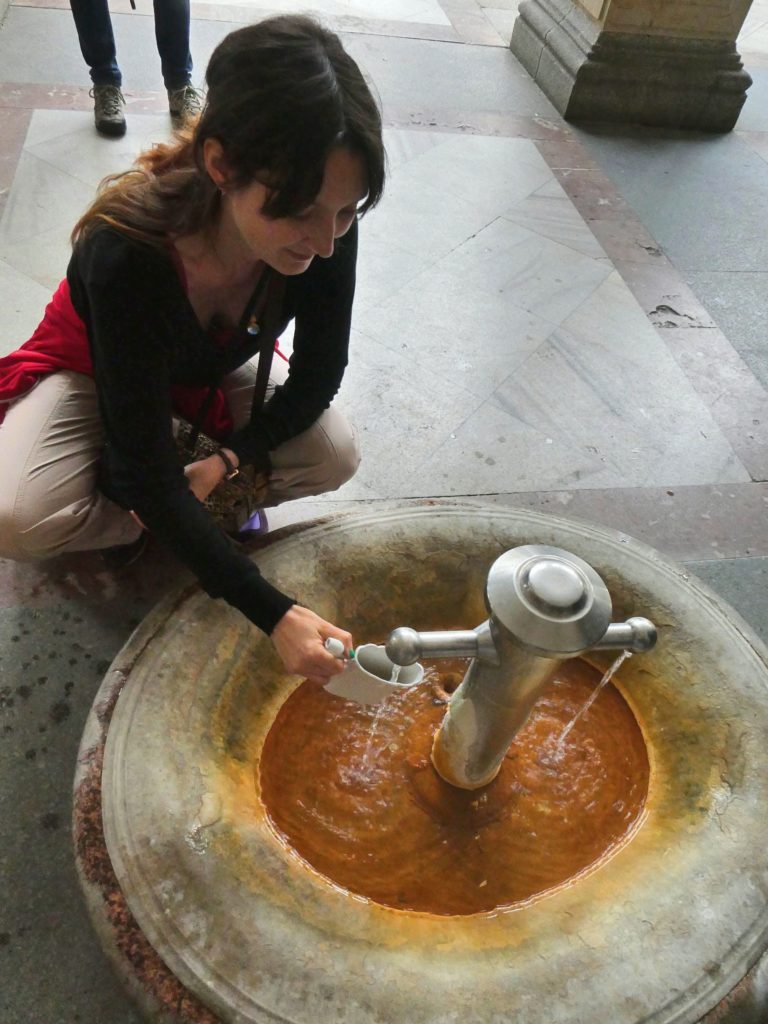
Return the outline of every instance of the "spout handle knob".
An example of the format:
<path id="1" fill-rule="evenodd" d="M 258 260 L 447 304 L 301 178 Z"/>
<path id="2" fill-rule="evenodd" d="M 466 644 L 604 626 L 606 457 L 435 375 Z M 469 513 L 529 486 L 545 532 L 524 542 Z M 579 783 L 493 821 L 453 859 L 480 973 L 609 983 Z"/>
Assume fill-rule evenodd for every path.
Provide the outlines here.
<path id="1" fill-rule="evenodd" d="M 387 656 L 395 665 L 408 666 L 417 663 L 421 654 L 421 645 L 419 632 L 409 627 L 400 627 L 391 632 L 385 647 L 385 652 Z"/>
<path id="2" fill-rule="evenodd" d="M 651 650 L 657 642 L 657 629 L 651 621 L 643 617 L 637 616 L 628 618 L 625 623 L 613 623 L 609 625 L 602 639 L 595 645 L 595 649 L 626 649 L 636 653 L 642 653 Z"/>
<path id="3" fill-rule="evenodd" d="M 473 630 L 456 630 L 419 632 L 408 627 L 399 627 L 391 633 L 385 647 L 386 654 L 393 663 L 403 666 L 411 665 L 424 658 L 472 658 L 490 653 L 491 660 L 496 658 L 496 652 L 489 634 L 486 640 L 487 630 L 483 627 Z"/>

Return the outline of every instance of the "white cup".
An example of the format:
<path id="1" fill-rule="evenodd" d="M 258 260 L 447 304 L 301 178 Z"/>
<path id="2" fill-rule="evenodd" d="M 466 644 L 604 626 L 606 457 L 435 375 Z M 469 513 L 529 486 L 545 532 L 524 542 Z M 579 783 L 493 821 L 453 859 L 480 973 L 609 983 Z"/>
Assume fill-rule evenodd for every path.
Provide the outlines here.
<path id="1" fill-rule="evenodd" d="M 361 704 L 380 704 L 399 690 L 406 689 L 421 682 L 424 674 L 423 667 L 419 664 L 401 667 L 397 681 L 392 681 L 392 673 L 396 666 L 387 656 L 383 645 L 366 644 L 356 649 L 354 658 L 348 661 L 343 672 L 333 677 L 325 687 L 328 692 Z"/>

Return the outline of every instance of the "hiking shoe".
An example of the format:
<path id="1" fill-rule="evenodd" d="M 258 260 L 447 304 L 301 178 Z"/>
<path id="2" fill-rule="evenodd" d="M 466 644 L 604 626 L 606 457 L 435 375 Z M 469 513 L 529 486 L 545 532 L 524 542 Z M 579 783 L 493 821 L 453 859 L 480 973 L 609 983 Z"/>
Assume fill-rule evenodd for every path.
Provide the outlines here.
<path id="1" fill-rule="evenodd" d="M 94 114 L 96 130 L 105 136 L 118 137 L 124 135 L 126 128 L 126 122 L 122 108 L 126 103 L 119 87 L 112 85 L 96 85 L 90 90 L 90 95 L 94 100 Z"/>
<path id="2" fill-rule="evenodd" d="M 189 119 L 198 115 L 202 108 L 201 94 L 189 83 L 179 88 L 167 90 L 170 114 L 175 125 L 181 126 Z"/>

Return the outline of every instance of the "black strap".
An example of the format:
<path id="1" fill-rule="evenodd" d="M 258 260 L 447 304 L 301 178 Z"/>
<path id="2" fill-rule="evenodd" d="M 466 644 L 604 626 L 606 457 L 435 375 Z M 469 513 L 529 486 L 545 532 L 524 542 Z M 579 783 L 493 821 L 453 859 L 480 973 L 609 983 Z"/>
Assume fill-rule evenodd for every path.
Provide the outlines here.
<path id="1" fill-rule="evenodd" d="M 241 331 L 254 317 L 261 317 L 259 336 L 259 357 L 251 411 L 252 422 L 263 406 L 275 347 L 277 329 L 281 315 L 286 283 L 285 277 L 265 266 L 252 298 L 242 318 L 240 327 Z M 194 452 L 202 427 L 213 403 L 219 385 L 218 381 L 211 385 L 191 427 L 190 433 L 183 446 L 184 453 L 190 455 Z"/>
<path id="2" fill-rule="evenodd" d="M 251 407 L 251 422 L 253 422 L 263 407 L 275 348 L 277 330 L 281 316 L 286 284 L 286 279 L 282 274 L 272 273 L 268 282 L 260 334 L 259 357 Z"/>

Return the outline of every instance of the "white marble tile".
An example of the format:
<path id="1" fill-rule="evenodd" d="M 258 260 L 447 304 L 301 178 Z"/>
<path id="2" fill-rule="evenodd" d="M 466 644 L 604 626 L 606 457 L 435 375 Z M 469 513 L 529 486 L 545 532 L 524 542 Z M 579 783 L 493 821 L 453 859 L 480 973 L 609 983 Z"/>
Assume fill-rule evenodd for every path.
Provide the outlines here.
<path id="1" fill-rule="evenodd" d="M 445 133 L 427 132 L 418 130 L 384 129 L 383 135 L 387 156 L 388 167 L 390 174 L 410 160 L 439 145 L 443 142 Z"/>
<path id="2" fill-rule="evenodd" d="M 439 264 L 428 269 L 379 305 L 359 312 L 355 321 L 358 328 L 410 362 L 414 361 L 433 374 L 436 386 L 457 382 L 468 391 L 485 400 L 554 330 L 554 324 L 513 304 L 502 292 L 484 291 Z"/>
<path id="3" fill-rule="evenodd" d="M 740 133 L 739 137 L 742 142 L 765 161 L 768 162 L 768 133 L 762 133 L 755 132 L 747 134 Z"/>
<path id="4" fill-rule="evenodd" d="M 78 179 L 66 174 L 30 153 L 22 152 L 2 220 L 0 224 L 0 258 L 5 258 L 6 246 L 55 229 L 60 229 L 67 233 L 93 197 L 93 189 Z"/>
<path id="5" fill-rule="evenodd" d="M 355 315 L 385 300 L 409 282 L 421 272 L 429 261 L 425 256 L 407 251 L 394 243 L 370 245 L 366 236 L 365 219 L 361 226 L 361 231 L 357 270 L 357 283 L 354 308 Z"/>
<path id="6" fill-rule="evenodd" d="M 30 337 L 41 320 L 45 307 L 51 296 L 50 290 L 20 273 L 4 261 L 0 259 L 0 308 L 2 312 L 0 319 L 0 357 L 16 349 Z"/>
<path id="7" fill-rule="evenodd" d="M 511 491 L 621 486 L 621 477 L 595 455 L 580 450 L 563 438 L 554 438 L 492 402 L 485 402 L 455 430 L 435 452 L 428 454 L 419 466 L 401 483 L 401 496 L 408 497 L 445 496 L 466 494 L 480 495 Z"/>
<path id="8" fill-rule="evenodd" d="M 584 255 L 597 259 L 607 259 L 605 252 L 567 195 L 557 181 L 553 180 L 545 186 L 504 212 L 505 219 Z"/>
<path id="9" fill-rule="evenodd" d="M 495 10 L 495 9 L 509 11 L 516 13 L 519 6 L 520 0 L 478 0 L 478 3 L 481 8 Z"/>
<path id="10" fill-rule="evenodd" d="M 170 136 L 170 121 L 166 114 L 132 114 L 127 110 L 127 132 L 122 138 L 106 139 L 95 133 L 92 113 L 69 111 L 59 112 L 62 130 L 56 135 L 49 134 L 35 142 L 28 138 L 25 144 L 25 151 L 91 187 L 92 193 L 106 175 L 128 169 L 140 151 L 160 141 L 167 141 Z M 31 124 L 32 138 L 41 131 L 48 133 L 54 130 L 47 118 L 38 128 L 38 114 L 50 112 L 36 111 Z"/>
<path id="11" fill-rule="evenodd" d="M 396 21 L 440 25 L 449 25 L 450 21 L 443 11 L 437 0 L 312 0 L 306 4 L 294 0 L 268 0 L 264 3 L 259 0 L 207 0 L 207 2 L 229 5 L 234 2 L 238 6 L 250 8 L 257 12 L 267 10 L 271 12 L 310 13 L 322 16 L 344 16 L 367 19 Z"/>
<path id="12" fill-rule="evenodd" d="M 531 140 L 449 134 L 444 133 L 440 144 L 412 158 L 398 170 L 399 183 L 407 181 L 418 191 L 427 186 L 443 193 L 442 217 L 449 209 L 452 215 L 454 202 L 469 203 L 486 214 L 486 219 L 521 201 L 552 179 L 552 172 Z"/>
<path id="13" fill-rule="evenodd" d="M 33 111 L 24 144 L 24 149 L 31 149 L 40 144 L 81 129 L 87 126 L 93 133 L 94 129 L 93 113 L 85 111 L 70 111 L 39 109 Z"/>
<path id="14" fill-rule="evenodd" d="M 353 496 L 396 496 L 403 493 L 401 483 L 478 406 L 478 399 L 458 383 L 441 383 L 437 386 L 432 372 L 406 356 L 399 355 L 358 331 L 353 331 L 350 360 L 338 401 L 339 407 L 353 419 L 359 431 L 363 455 L 361 467 L 351 483 L 357 482 Z M 351 496 L 345 489 L 344 496 Z"/>
<path id="15" fill-rule="evenodd" d="M 583 457 L 603 462 L 610 473 L 622 479 L 624 486 L 651 486 L 748 481 L 749 476 L 707 410 L 644 315 L 616 272 L 497 390 L 491 402 L 555 441 L 566 443 Z"/>
<path id="16" fill-rule="evenodd" d="M 751 4 L 751 5 L 740 31 L 737 44 L 741 44 L 746 36 L 756 28 L 765 24 L 768 20 L 768 3 L 757 0 Z"/>
<path id="17" fill-rule="evenodd" d="M 754 26 L 750 31 L 746 32 L 739 37 L 738 44 L 739 52 L 746 53 L 764 53 L 768 52 L 768 20 L 761 24 Z"/>
<path id="18" fill-rule="evenodd" d="M 58 227 L 46 232 L 41 232 L 16 242 L 5 242 L 0 239 L 0 255 L 7 263 L 24 276 L 33 280 L 51 292 L 56 288 L 65 275 L 71 254 L 71 246 L 69 240 L 69 230 L 76 220 L 74 216 L 66 228 Z"/>
<path id="19" fill-rule="evenodd" d="M 585 301 L 613 269 L 608 260 L 593 259 L 521 227 L 504 218 L 498 218 L 447 256 L 442 262 L 442 269 L 483 292 L 502 294 L 505 300 L 553 323 L 559 323 Z"/>
<path id="20" fill-rule="evenodd" d="M 515 5 L 515 8 L 491 7 L 485 7 L 484 10 L 485 17 L 489 20 L 496 30 L 504 43 L 508 45 L 511 39 L 514 23 L 517 17 L 517 10 Z"/>
<path id="21" fill-rule="evenodd" d="M 366 243 L 374 249 L 383 250 L 391 246 L 402 249 L 421 258 L 423 268 L 448 253 L 483 228 L 490 220 L 488 213 L 472 202 L 455 197 L 448 199 L 441 188 L 427 184 L 418 185 L 406 179 L 403 173 L 395 173 L 389 181 L 383 199 L 365 218 Z"/>

